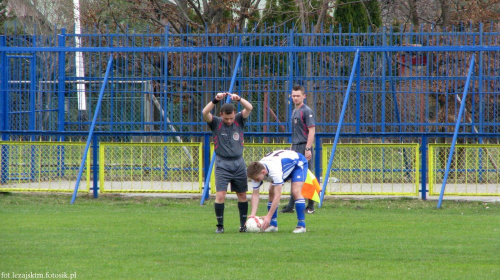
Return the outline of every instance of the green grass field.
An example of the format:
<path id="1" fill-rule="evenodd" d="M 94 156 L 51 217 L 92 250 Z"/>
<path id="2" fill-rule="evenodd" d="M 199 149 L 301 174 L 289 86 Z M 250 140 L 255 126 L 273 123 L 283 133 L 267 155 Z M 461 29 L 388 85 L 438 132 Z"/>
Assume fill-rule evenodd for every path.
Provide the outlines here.
<path id="1" fill-rule="evenodd" d="M 238 233 L 236 200 L 228 200 L 226 204 L 226 234 L 215 235 L 215 218 L 212 199 L 203 206 L 199 206 L 199 198 L 191 199 L 103 196 L 96 200 L 81 194 L 73 206 L 69 195 L 5 193 L 0 195 L 0 277 L 36 273 L 75 274 L 77 279 L 390 279 L 500 279 L 500 203 L 466 202 L 444 201 L 442 209 L 436 209 L 436 202 L 405 198 L 397 199 L 358 200 L 338 199 L 325 200 L 325 206 L 306 218 L 308 232 L 304 234 L 291 234 L 296 222 L 296 214 L 279 214 L 279 232 L 264 234 Z M 259 214 L 264 214 L 265 205 L 261 204 Z"/>

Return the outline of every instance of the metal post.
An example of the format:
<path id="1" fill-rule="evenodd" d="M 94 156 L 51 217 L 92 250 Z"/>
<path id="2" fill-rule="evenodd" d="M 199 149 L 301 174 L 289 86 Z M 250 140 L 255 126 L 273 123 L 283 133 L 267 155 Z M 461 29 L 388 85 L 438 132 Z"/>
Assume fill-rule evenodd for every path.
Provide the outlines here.
<path id="1" fill-rule="evenodd" d="M 1 51 L 0 56 L 0 69 L 1 73 L 0 90 L 0 131 L 8 130 L 9 125 L 8 108 L 8 69 L 9 71 L 7 56 L 5 51 Z M 1 34 L 0 39 L 0 47 L 6 47 L 6 36 Z M 2 132 L 2 140 L 8 140 L 8 136 Z"/>
<path id="2" fill-rule="evenodd" d="M 344 117 L 347 106 L 349 99 L 350 92 L 356 71 L 359 66 L 359 48 L 356 53 L 348 85 L 341 112 L 333 145 L 331 154 L 329 160 L 328 166 L 323 180 L 323 185 L 321 193 L 320 202 L 318 207 L 321 208 L 323 202 L 330 171 L 332 166 L 336 148 L 337 146 Z"/>
<path id="3" fill-rule="evenodd" d="M 480 95 L 478 99 L 479 99 L 479 132 L 482 133 L 484 132 L 484 100 L 483 95 L 484 97 L 483 86 L 483 81 L 484 77 L 483 72 L 483 62 L 484 64 L 483 55 L 484 51 L 480 51 L 479 53 L 478 76 L 478 94 Z M 483 23 L 480 23 L 480 44 L 482 47 L 483 43 Z M 481 145 L 483 143 L 482 138 L 483 137 L 479 137 Z"/>
<path id="4" fill-rule="evenodd" d="M 160 64 L 160 67 L 163 66 L 163 82 L 164 86 L 163 91 L 163 105 L 165 109 L 164 112 L 162 110 L 163 116 L 163 125 L 165 132 L 168 128 L 168 120 L 167 122 L 168 116 L 168 80 L 169 76 L 168 69 L 168 52 L 164 52 L 163 65 Z M 164 46 L 168 48 L 169 34 L 169 26 L 168 24 L 165 28 L 165 42 Z M 167 141 L 167 137 L 165 137 L 164 141 L 166 142 Z M 173 125 L 172 128 L 173 130 Z"/>
<path id="5" fill-rule="evenodd" d="M 65 52 L 60 50 L 58 60 L 58 133 L 64 132 L 65 128 Z M 63 27 L 59 36 L 59 42 L 58 43 L 59 47 L 65 47 L 66 31 Z M 63 136 L 59 136 L 59 141 L 63 141 Z"/>
<path id="6" fill-rule="evenodd" d="M 316 178 L 321 178 L 321 172 L 322 174 L 321 166 L 321 162 L 320 160 L 322 151 L 321 144 L 321 138 L 319 137 L 315 137 L 315 145 L 314 150 L 315 154 L 314 159 L 314 171 Z M 325 177 L 324 180 L 327 180 Z M 322 182 L 317 181 L 320 183 Z"/>
<path id="7" fill-rule="evenodd" d="M 99 182 L 99 145 L 98 136 L 94 134 L 92 141 L 93 141 L 93 171 L 93 185 L 92 189 L 94 198 L 98 198 Z M 84 160 L 86 163 L 86 158 Z"/>
<path id="8" fill-rule="evenodd" d="M 31 132 L 35 130 L 36 116 L 36 57 L 34 53 L 33 52 L 33 56 L 29 59 L 30 65 L 30 70 L 29 93 L 29 111 L 28 128 Z M 34 141 L 34 135 L 32 135 L 31 140 Z M 34 43 L 32 44 L 35 44 L 36 40 L 34 39 Z"/>
<path id="9" fill-rule="evenodd" d="M 467 78 L 466 83 L 464 89 L 462 100 L 465 100 L 461 103 L 459 114 L 456 121 L 454 134 L 448 158 L 445 172 L 441 189 L 438 203 L 437 208 L 440 208 L 442 203 L 443 198 L 446 184 L 451 164 L 453 157 L 456 142 L 461 121 L 465 107 L 465 102 L 470 82 L 474 67 L 475 55 L 473 54 L 471 59 Z"/>
<path id="10" fill-rule="evenodd" d="M 421 189 L 420 191 L 422 200 L 426 200 L 427 190 L 426 188 L 427 182 L 427 136 L 423 135 L 420 150 L 421 148 Z"/>
<path id="11" fill-rule="evenodd" d="M 204 172 L 205 178 L 209 178 L 211 175 L 211 169 L 209 174 L 209 171 L 211 163 L 210 154 L 211 156 L 210 145 L 210 136 L 209 134 L 205 134 L 204 137 L 204 150 L 203 148 L 204 154 L 204 165 L 203 163 L 204 168 Z M 205 199 L 208 199 L 209 197 L 209 191 L 205 192 Z"/>
<path id="12" fill-rule="evenodd" d="M 288 56 L 288 88 L 286 93 L 289 98 L 289 104 L 287 108 L 287 116 L 291 116 L 293 111 L 293 102 L 291 98 L 291 92 L 293 88 L 294 78 L 294 53 L 289 51 Z M 293 28 L 291 28 L 289 34 L 289 45 L 292 46 L 294 45 L 293 42 L 294 37 Z M 287 123 L 288 127 L 286 130 L 291 132 L 291 129 L 293 125 L 292 122 L 293 121 L 290 117 Z M 288 142 L 291 142 L 291 135 L 288 140 Z"/>
<path id="13" fill-rule="evenodd" d="M 356 126 L 355 130 L 358 135 L 360 132 L 360 117 L 361 113 L 360 109 L 361 103 L 360 91 L 361 75 L 360 68 L 362 67 L 357 67 L 356 70 L 357 75 L 356 80 Z M 358 64 L 360 63 L 359 60 L 359 49 L 356 53 L 356 54 L 358 57 Z"/>
<path id="14" fill-rule="evenodd" d="M 381 102 L 382 100 L 381 109 L 381 132 L 383 133 L 385 132 L 386 120 L 385 116 L 386 110 L 386 80 L 387 78 L 386 73 L 388 58 L 387 60 L 387 52 L 385 52 L 386 56 L 385 54 L 382 59 L 383 60 L 382 67 L 382 91 Z M 384 26 L 382 30 L 383 38 L 383 46 L 386 46 L 387 44 L 386 31 Z M 382 143 L 384 143 L 384 137 L 382 137 Z"/>
<path id="15" fill-rule="evenodd" d="M 0 56 L 0 69 L 1 73 L 0 90 L 0 133 L 2 131 L 1 140 L 5 141 L 8 140 L 8 136 L 2 132 L 8 129 L 8 100 L 7 95 L 8 73 L 8 63 L 6 53 L 6 51 L 1 51 Z M 0 183 L 2 184 L 6 183 L 8 174 L 8 161 L 9 151 L 7 145 L 0 145 Z M 1 34 L 0 39 L 0 47 L 6 47 L 6 36 Z"/>
<path id="16" fill-rule="evenodd" d="M 387 52 L 385 52 L 385 55 L 387 63 L 389 73 L 391 73 L 390 77 L 390 81 L 392 97 L 394 105 L 394 112 L 396 116 L 396 118 L 399 124 L 399 132 L 403 132 L 402 131 L 401 119 L 398 105 L 397 100 L 396 90 L 392 73 L 392 60 L 389 56 Z"/>
<path id="17" fill-rule="evenodd" d="M 79 170 L 71 202 L 72 205 L 75 202 L 81 178 L 86 161 L 87 156 L 90 145 L 93 139 L 94 131 L 97 120 L 98 115 L 99 115 L 105 88 L 107 83 L 113 60 L 113 56 L 110 55 L 107 66 L 103 83 L 101 87 L 97 104 L 95 110 L 93 119 L 89 130 L 89 134 L 87 140 Z M 94 180 L 98 180 L 95 177 Z"/>

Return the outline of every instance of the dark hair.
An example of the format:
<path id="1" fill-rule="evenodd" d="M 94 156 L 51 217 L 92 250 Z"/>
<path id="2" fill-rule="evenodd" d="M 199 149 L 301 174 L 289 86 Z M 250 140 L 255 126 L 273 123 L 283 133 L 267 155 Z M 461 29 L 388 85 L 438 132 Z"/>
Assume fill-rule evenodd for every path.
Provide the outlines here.
<path id="1" fill-rule="evenodd" d="M 237 111 L 236 110 L 236 109 L 233 104 L 229 103 L 224 103 L 226 104 L 223 104 L 220 110 L 221 115 L 222 113 L 226 114 L 230 114 Z"/>
<path id="2" fill-rule="evenodd" d="M 305 90 L 304 87 L 298 84 L 295 84 L 292 88 L 293 91 L 300 91 L 304 94 L 305 94 Z"/>

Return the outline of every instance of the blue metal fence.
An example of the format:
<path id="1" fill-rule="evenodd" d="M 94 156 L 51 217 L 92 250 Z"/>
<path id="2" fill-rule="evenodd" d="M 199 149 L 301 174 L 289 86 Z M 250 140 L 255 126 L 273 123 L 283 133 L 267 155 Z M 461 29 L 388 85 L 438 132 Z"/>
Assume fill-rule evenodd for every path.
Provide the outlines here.
<path id="1" fill-rule="evenodd" d="M 161 132 L 175 130 L 179 132 L 199 132 L 208 130 L 199 112 L 216 92 L 228 90 L 234 63 L 238 54 L 243 55 L 235 90 L 254 104 L 255 110 L 247 124 L 250 132 L 289 132 L 288 117 L 292 109 L 289 94 L 292 84 L 297 83 L 304 85 L 308 95 L 307 102 L 317 113 L 316 132 L 321 133 L 333 133 L 336 129 L 356 49 L 360 49 L 360 65 L 346 113 L 342 132 L 353 135 L 382 136 L 386 134 L 451 132 L 462 101 L 467 103 L 461 127 L 462 135 L 500 133 L 500 31 L 492 29 L 484 32 L 481 25 L 477 31 L 467 27 L 460 32 L 423 31 L 419 32 L 397 32 L 385 29 L 376 33 L 341 33 L 325 32 L 317 34 L 278 30 L 266 33 L 230 33 L 172 34 L 167 31 L 163 34 L 82 34 L 82 48 L 75 48 L 75 35 L 62 32 L 54 36 L 31 35 L 5 35 L 0 38 L 1 68 L 1 132 L 4 137 L 14 131 L 52 131 L 57 133 L 87 131 L 102 81 L 108 55 L 112 53 L 115 60 L 103 101 L 102 110 L 96 125 L 96 132 L 124 132 L 128 131 Z M 474 52 L 477 56 L 469 99 L 461 101 L 455 97 L 464 90 L 467 63 Z M 78 50 L 83 52 L 85 77 L 75 77 L 75 56 Z M 77 84 L 84 83 L 86 110 L 79 110 Z"/>
<path id="2" fill-rule="evenodd" d="M 268 132 L 289 131 L 288 118 L 291 108 L 288 95 L 292 84 L 299 83 L 304 85 L 308 94 L 307 102 L 317 113 L 317 132 L 329 133 L 335 131 L 356 48 L 360 48 L 360 69 L 346 115 L 343 133 L 362 134 L 451 132 L 460 103 L 455 96 L 464 87 L 468 58 L 474 53 L 478 53 L 478 65 L 474 72 L 470 98 L 466 102 L 466 112 L 462 126 L 462 133 L 499 133 L 500 47 L 500 32 L 495 30 L 485 31 L 396 33 L 391 30 L 365 34 L 347 33 L 298 34 L 293 32 L 209 34 L 164 34 L 84 34 L 82 49 L 74 48 L 74 35 L 63 32 L 57 36 L 23 35 L 2 36 L 2 104 L 2 135 L 12 131 L 87 131 L 102 81 L 108 53 L 112 53 L 115 60 L 96 131 L 168 131 L 174 127 L 179 132 L 206 131 L 200 111 L 216 92 L 227 90 L 236 55 L 242 53 L 242 62 L 235 91 L 250 100 L 256 108 L 249 122 L 249 130 L 255 132 Z M 76 77 L 74 57 L 77 50 L 83 50 L 86 77 Z M 77 85 L 80 81 L 85 84 L 87 110 L 78 110 Z"/>

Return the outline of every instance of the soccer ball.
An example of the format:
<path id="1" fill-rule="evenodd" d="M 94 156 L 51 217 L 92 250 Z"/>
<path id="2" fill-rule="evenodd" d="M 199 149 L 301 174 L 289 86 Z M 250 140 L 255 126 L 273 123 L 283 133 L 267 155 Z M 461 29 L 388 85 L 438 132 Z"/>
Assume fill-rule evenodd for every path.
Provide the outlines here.
<path id="1" fill-rule="evenodd" d="M 247 232 L 254 233 L 262 232 L 261 231 L 261 226 L 263 223 L 263 219 L 259 217 L 251 217 L 253 218 L 249 218 L 246 223 Z"/>

